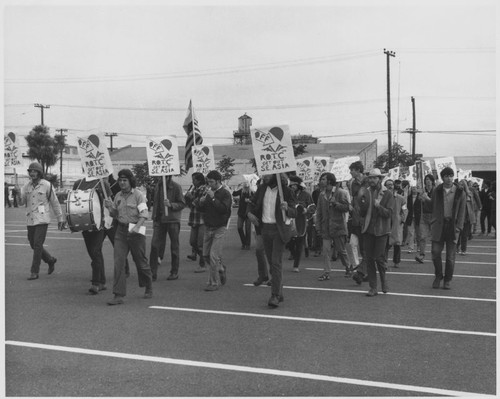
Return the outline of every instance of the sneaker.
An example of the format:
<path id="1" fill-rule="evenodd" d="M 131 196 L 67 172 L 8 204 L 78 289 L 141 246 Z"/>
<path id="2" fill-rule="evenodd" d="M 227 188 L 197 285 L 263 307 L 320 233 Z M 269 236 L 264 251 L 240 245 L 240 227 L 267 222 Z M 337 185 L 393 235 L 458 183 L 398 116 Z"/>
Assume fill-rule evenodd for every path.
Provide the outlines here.
<path id="1" fill-rule="evenodd" d="M 174 280 L 178 279 L 178 274 L 170 274 L 167 278 L 167 280 Z"/>
<path id="2" fill-rule="evenodd" d="M 214 291 L 218 290 L 218 286 L 214 285 L 207 285 L 204 290 L 205 291 L 209 291 L 207 292 Z"/>
<path id="3" fill-rule="evenodd" d="M 93 285 L 89 288 L 89 291 L 88 289 L 89 294 L 93 295 L 97 295 L 99 292 L 99 286 Z"/>
<path id="4" fill-rule="evenodd" d="M 344 276 L 346 278 L 350 278 L 353 274 L 353 268 L 354 267 L 350 266 L 346 269 Z"/>
<path id="5" fill-rule="evenodd" d="M 268 302 L 268 306 L 273 308 L 277 308 L 278 307 L 280 302 L 280 298 L 278 296 L 272 295 Z"/>
<path id="6" fill-rule="evenodd" d="M 151 299 L 153 297 L 153 293 L 151 288 L 146 288 L 145 293 L 143 297 L 145 299 Z"/>
<path id="7" fill-rule="evenodd" d="M 197 255 L 195 254 L 191 254 L 193 255 L 188 255 L 187 258 L 193 261 L 196 261 L 197 257 Z"/>
<path id="8" fill-rule="evenodd" d="M 194 270 L 194 273 L 202 273 L 206 271 L 206 267 L 199 266 L 199 267 Z"/>
<path id="9" fill-rule="evenodd" d="M 48 273 L 49 275 L 53 273 L 55 268 L 55 263 L 57 262 L 57 258 L 53 257 L 51 261 L 49 262 L 48 263 Z"/>
<path id="10" fill-rule="evenodd" d="M 28 277 L 28 280 L 35 280 L 39 278 L 39 275 L 35 273 L 33 273 L 29 276 L 31 277 Z"/>
<path id="11" fill-rule="evenodd" d="M 418 256 L 419 255 L 415 256 L 415 259 L 418 263 L 423 264 L 424 262 L 424 257 L 422 255 Z"/>
<path id="12" fill-rule="evenodd" d="M 107 287 L 103 284 L 99 284 L 99 291 L 103 291 L 107 290 Z"/>
<path id="13" fill-rule="evenodd" d="M 441 279 L 442 278 L 436 277 L 433 282 L 432 284 L 432 288 L 437 289 L 440 287 Z"/>
<path id="14" fill-rule="evenodd" d="M 451 289 L 450 284 L 450 282 L 448 281 L 444 281 L 443 285 L 443 289 L 449 290 Z"/>
<path id="15" fill-rule="evenodd" d="M 123 299 L 124 298 L 118 295 L 115 295 L 114 298 L 108 301 L 107 304 L 111 306 L 114 305 L 119 305 L 124 303 Z"/>
<path id="16" fill-rule="evenodd" d="M 399 268 L 399 263 L 396 263 L 392 266 L 395 268 Z"/>
<path id="17" fill-rule="evenodd" d="M 319 281 L 331 280 L 330 279 L 329 273 L 325 273 L 327 272 L 323 273 L 320 277 L 319 275 L 318 280 Z"/>
<path id="18" fill-rule="evenodd" d="M 297 273 L 301 272 L 300 271 L 298 267 L 294 267 L 293 270 L 293 272 Z"/>
<path id="19" fill-rule="evenodd" d="M 265 278 L 263 279 L 259 277 L 253 282 L 254 287 L 255 286 L 259 286 L 265 282 L 269 281 L 268 280 L 268 278 Z"/>
<path id="20" fill-rule="evenodd" d="M 373 289 L 370 289 L 366 295 L 366 296 L 371 297 L 377 296 L 378 295 L 378 291 L 377 290 L 372 288 Z"/>
<path id="21" fill-rule="evenodd" d="M 465 256 L 467 255 L 466 251 L 462 251 L 461 253 L 460 251 L 460 255 Z"/>
<path id="22" fill-rule="evenodd" d="M 352 277 L 355 282 L 359 285 L 361 285 L 363 281 L 363 274 L 360 272 L 355 272 Z"/>
<path id="23" fill-rule="evenodd" d="M 267 284 L 267 286 L 271 287 L 272 285 L 272 281 L 273 280 L 269 279 L 266 284 Z"/>

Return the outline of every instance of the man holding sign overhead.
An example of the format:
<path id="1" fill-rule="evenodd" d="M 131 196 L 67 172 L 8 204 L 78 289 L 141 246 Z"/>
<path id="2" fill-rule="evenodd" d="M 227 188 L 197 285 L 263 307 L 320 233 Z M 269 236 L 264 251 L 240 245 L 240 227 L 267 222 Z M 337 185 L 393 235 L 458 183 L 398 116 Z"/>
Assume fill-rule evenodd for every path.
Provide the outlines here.
<path id="1" fill-rule="evenodd" d="M 295 202 L 292 192 L 286 186 L 282 172 L 295 171 L 296 165 L 290 133 L 287 126 L 276 126 L 270 128 L 252 129 L 252 142 L 258 173 L 263 176 L 264 183 L 258 188 L 254 199 L 250 205 L 247 215 L 250 221 L 256 226 L 262 226 L 262 237 L 270 269 L 272 281 L 271 290 L 271 297 L 268 302 L 269 307 L 277 308 L 283 300 L 282 283 L 282 259 L 286 243 L 290 240 L 292 235 L 291 220 L 296 215 Z"/>

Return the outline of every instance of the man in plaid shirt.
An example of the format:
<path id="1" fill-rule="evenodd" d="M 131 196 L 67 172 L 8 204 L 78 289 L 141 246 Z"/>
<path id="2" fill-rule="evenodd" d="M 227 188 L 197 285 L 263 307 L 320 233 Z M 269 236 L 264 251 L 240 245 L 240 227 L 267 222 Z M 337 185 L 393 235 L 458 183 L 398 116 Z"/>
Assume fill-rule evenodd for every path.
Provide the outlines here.
<path id="1" fill-rule="evenodd" d="M 205 227 L 203 220 L 203 213 L 193 204 L 194 200 L 202 197 L 206 191 L 205 178 L 203 174 L 199 172 L 194 172 L 192 175 L 192 181 L 193 185 L 185 195 L 186 204 L 190 207 L 190 211 L 188 225 L 191 226 L 190 240 L 190 244 L 192 248 L 192 255 L 186 256 L 190 259 L 196 261 L 198 255 L 199 257 L 199 267 L 195 269 L 195 273 L 206 272 L 205 262 L 203 255 L 203 240 Z"/>

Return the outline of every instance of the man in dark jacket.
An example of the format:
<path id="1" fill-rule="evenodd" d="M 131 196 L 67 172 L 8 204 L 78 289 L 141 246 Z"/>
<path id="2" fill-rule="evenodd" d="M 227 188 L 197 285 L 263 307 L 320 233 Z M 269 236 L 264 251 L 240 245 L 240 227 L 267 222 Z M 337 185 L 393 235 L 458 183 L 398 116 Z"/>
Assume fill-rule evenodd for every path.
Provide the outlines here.
<path id="1" fill-rule="evenodd" d="M 194 204 L 203 214 L 205 227 L 203 249 L 203 254 L 205 259 L 205 263 L 209 266 L 209 279 L 205 291 L 214 291 L 218 290 L 220 286 L 226 284 L 227 274 L 226 266 L 222 260 L 222 253 L 226 231 L 231 212 L 232 198 L 230 192 L 222 186 L 222 176 L 218 171 L 212 170 L 207 174 L 206 181 L 209 188 L 201 198 L 194 200 Z"/>
<path id="2" fill-rule="evenodd" d="M 277 174 L 263 176 L 264 183 L 258 188 L 255 197 L 255 203 L 251 203 L 247 215 L 251 222 L 256 226 L 262 225 L 262 236 L 264 243 L 266 254 L 270 268 L 272 281 L 271 290 L 272 295 L 268 302 L 269 307 L 278 307 L 279 303 L 283 301 L 282 284 L 282 259 L 285 246 L 292 237 L 292 230 L 289 218 L 292 218 L 296 216 L 295 201 L 291 191 L 285 184 L 284 180 L 280 175 L 282 186 L 282 192 L 283 198 L 281 198 L 278 188 Z"/>
<path id="3" fill-rule="evenodd" d="M 439 173 L 443 182 L 434 191 L 432 197 L 432 218 L 433 222 L 431 228 L 432 250 L 432 258 L 435 270 L 435 277 L 432 287 L 438 289 L 443 278 L 442 253 L 446 244 L 446 260 L 443 289 L 450 289 L 450 282 L 453 276 L 457 241 L 464 224 L 465 214 L 465 194 L 462 188 L 453 183 L 454 172 L 450 167 L 446 167 Z"/>
<path id="4" fill-rule="evenodd" d="M 251 224 L 246 215 L 247 211 L 247 206 L 253 193 L 250 188 L 250 184 L 246 181 L 242 183 L 242 188 L 236 190 L 232 193 L 233 197 L 239 197 L 238 206 L 238 215 L 237 228 L 240 238 L 242 246 L 242 249 L 249 250 L 251 243 Z"/>
<path id="5" fill-rule="evenodd" d="M 181 186 L 172 180 L 172 176 L 165 176 L 167 196 L 165 200 L 164 195 L 163 176 L 159 179 L 155 187 L 153 209 L 152 213 L 153 225 L 153 234 L 149 259 L 153 281 L 157 280 L 157 271 L 166 243 L 167 233 L 170 239 L 171 259 L 171 266 L 170 273 L 166 280 L 175 280 L 178 278 L 179 262 L 179 239 L 181 215 L 182 210 L 186 205 Z"/>

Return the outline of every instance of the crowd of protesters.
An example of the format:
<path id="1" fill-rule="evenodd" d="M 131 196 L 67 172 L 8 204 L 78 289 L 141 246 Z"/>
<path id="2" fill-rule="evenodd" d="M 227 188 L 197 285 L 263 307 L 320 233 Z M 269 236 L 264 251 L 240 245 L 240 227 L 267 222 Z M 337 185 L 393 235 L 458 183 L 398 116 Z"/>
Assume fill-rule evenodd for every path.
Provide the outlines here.
<path id="1" fill-rule="evenodd" d="M 171 176 L 158 179 L 152 195 L 152 211 L 150 215 L 147 198 L 136 187 L 135 175 L 128 169 L 120 170 L 117 182 L 110 176 L 104 187 L 108 193 L 96 190 L 101 202 L 114 220 L 111 226 L 101 226 L 100 231 L 113 231 L 111 236 L 114 247 L 114 267 L 113 298 L 108 301 L 109 306 L 123 304 L 126 293 L 126 279 L 129 274 L 127 256 L 130 252 L 137 269 L 140 286 L 145 288 L 144 299 L 153 298 L 153 282 L 157 280 L 159 267 L 164 260 L 167 235 L 170 240 L 170 270 L 167 280 L 178 280 L 180 258 L 179 239 L 182 210 L 189 207 L 190 245 L 192 250 L 187 259 L 199 262 L 196 273 L 209 272 L 205 291 L 218 291 L 227 281 L 227 266 L 224 261 L 225 236 L 228 229 L 234 198 L 238 198 L 237 228 L 242 250 L 249 250 L 254 240 L 257 275 L 254 285 L 266 284 L 271 287 L 270 307 L 278 307 L 283 300 L 283 272 L 285 253 L 289 249 L 292 270 L 298 273 L 309 256 L 323 256 L 324 272 L 316 278 L 320 281 L 330 280 L 333 264 L 338 258 L 345 272 L 345 277 L 353 279 L 358 285 L 368 281 L 368 297 L 378 296 L 378 274 L 382 293 L 390 290 L 386 274 L 392 249 L 392 268 L 400 267 L 402 249 L 415 254 L 415 261 L 422 265 L 429 257 L 434 265 L 435 277 L 432 287 L 439 288 L 443 279 L 443 289 L 450 289 L 456 254 L 467 256 L 467 242 L 476 237 L 496 235 L 496 183 L 485 181 L 481 190 L 476 182 L 456 179 L 451 168 L 444 168 L 437 177 L 431 173 L 425 176 L 422 189 L 412 186 L 406 181 L 387 179 L 378 168 L 365 172 L 363 164 L 358 161 L 350 164 L 351 180 L 340 183 L 334 174 L 326 172 L 321 175 L 317 186 L 309 187 L 294 173 L 267 175 L 258 181 L 256 191 L 246 182 L 232 192 L 223 183 L 219 171 L 210 171 L 207 175 L 192 173 L 193 184 L 185 194 Z M 48 222 L 49 207 L 55 210 L 61 230 L 63 216 L 50 184 L 43 179 L 43 172 L 36 162 L 28 169 L 31 180 L 21 190 L 20 203 L 28 207 L 28 237 L 34 252 L 30 280 L 38 279 L 41 259 L 49 264 L 49 275 L 53 272 L 56 259 L 43 248 Z M 102 242 L 107 234 L 82 233 L 92 263 L 92 285 L 88 292 L 94 295 L 106 289 L 102 251 Z M 153 220 L 153 236 L 148 259 L 144 223 L 150 216 Z M 7 188 L 5 184 L 6 206 L 10 206 Z M 74 189 L 84 189 L 80 182 Z M 444 271 L 442 256 L 445 251 Z"/>

